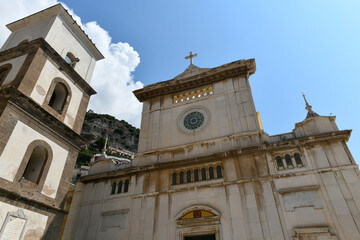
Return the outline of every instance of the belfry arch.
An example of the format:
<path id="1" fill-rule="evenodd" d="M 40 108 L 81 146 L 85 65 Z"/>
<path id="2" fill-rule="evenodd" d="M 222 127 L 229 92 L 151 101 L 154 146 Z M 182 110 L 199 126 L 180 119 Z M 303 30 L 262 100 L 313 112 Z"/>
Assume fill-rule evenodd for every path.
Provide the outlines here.
<path id="1" fill-rule="evenodd" d="M 205 205 L 194 205 L 183 210 L 176 215 L 175 219 L 177 226 L 177 240 L 191 240 L 195 239 L 210 240 L 220 240 L 220 227 L 221 213 L 213 208 Z"/>

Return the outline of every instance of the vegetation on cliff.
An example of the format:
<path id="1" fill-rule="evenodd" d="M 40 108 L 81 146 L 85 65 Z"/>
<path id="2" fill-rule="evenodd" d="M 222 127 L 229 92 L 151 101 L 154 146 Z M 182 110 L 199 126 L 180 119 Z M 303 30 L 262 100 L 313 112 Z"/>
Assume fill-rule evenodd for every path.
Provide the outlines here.
<path id="1" fill-rule="evenodd" d="M 123 120 L 119 120 L 114 117 L 107 114 L 98 114 L 91 111 L 86 113 L 84 124 L 82 128 L 81 135 L 84 138 L 90 143 L 83 147 L 79 153 L 77 160 L 77 166 L 84 165 L 88 165 L 91 159 L 95 154 L 100 153 L 105 143 L 105 138 L 108 137 L 108 147 L 110 147 L 122 150 L 127 150 L 132 152 L 136 152 L 138 147 L 139 135 L 140 129 L 135 127 Z M 112 152 L 111 155 L 119 157 L 128 158 L 128 157 Z"/>

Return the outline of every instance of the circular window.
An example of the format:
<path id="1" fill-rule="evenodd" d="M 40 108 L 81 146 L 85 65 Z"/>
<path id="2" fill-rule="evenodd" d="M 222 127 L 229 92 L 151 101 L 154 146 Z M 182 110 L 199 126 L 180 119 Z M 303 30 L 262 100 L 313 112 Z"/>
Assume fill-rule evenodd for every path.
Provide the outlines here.
<path id="1" fill-rule="evenodd" d="M 185 116 L 184 120 L 184 124 L 185 128 L 190 129 L 188 130 L 193 130 L 199 128 L 204 122 L 204 115 L 202 113 L 198 112 L 192 112 Z"/>
<path id="2" fill-rule="evenodd" d="M 182 113 L 179 119 L 178 124 L 179 127 L 183 132 L 193 134 L 200 131 L 200 130 L 204 128 L 207 123 L 208 119 L 208 111 L 202 108 L 191 108 Z"/>

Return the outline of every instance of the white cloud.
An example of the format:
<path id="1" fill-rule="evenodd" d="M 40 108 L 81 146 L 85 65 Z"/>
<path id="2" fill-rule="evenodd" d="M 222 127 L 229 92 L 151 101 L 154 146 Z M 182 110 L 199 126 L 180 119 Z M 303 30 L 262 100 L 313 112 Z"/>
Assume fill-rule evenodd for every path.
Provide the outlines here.
<path id="1" fill-rule="evenodd" d="M 133 90 L 144 87 L 140 81 L 135 82 L 133 78 L 132 73 L 136 68 L 140 62 L 139 54 L 127 43 L 117 42 L 119 43 L 112 43 L 112 39 L 108 32 L 102 28 L 94 21 L 83 24 L 80 19 L 70 8 L 69 12 L 77 22 L 89 36 L 106 58 L 97 62 L 91 84 L 93 88 L 97 91 L 97 94 L 92 96 L 90 102 L 90 108 L 99 113 L 106 113 L 114 116 L 119 119 L 123 119 L 136 127 L 140 127 L 140 121 L 141 105 L 132 93 Z M 4 26 L 7 24 L 58 3 L 56 0 L 14 0 L 10 1 L 4 0 L 0 0 L 0 45 L 2 45 L 11 32 Z M 67 8 L 66 4 L 62 4 Z"/>

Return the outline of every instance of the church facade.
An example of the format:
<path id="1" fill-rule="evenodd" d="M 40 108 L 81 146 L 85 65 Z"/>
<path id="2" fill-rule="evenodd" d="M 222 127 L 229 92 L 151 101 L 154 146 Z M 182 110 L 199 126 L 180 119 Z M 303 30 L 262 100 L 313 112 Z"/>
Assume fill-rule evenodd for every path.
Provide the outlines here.
<path id="1" fill-rule="evenodd" d="M 256 110 L 249 81 L 256 70 L 255 59 L 235 61 L 212 69 L 199 68 L 192 63 L 183 73 L 168 81 L 156 83 L 133 92 L 143 104 L 141 127 L 138 153 L 130 164 L 118 165 L 108 159 L 94 162 L 86 176 L 77 184 L 65 229 L 64 239 L 110 239 L 197 240 L 260 240 L 321 240 L 360 239 L 360 189 L 359 170 L 346 144 L 352 130 L 338 130 L 334 116 L 321 116 L 314 112 L 305 98 L 307 113 L 306 119 L 296 124 L 292 132 L 271 136 L 263 130 L 259 114 Z"/>
<path id="2" fill-rule="evenodd" d="M 89 84 L 96 61 L 102 59 L 103 56 L 66 10 L 59 4 L 7 25 L 12 32 L 0 50 L 0 196 L 0 240 L 59 239 L 64 218 L 67 213 L 64 209 L 65 202 L 78 152 L 85 141 L 79 136 L 90 96 L 96 93 Z"/>

